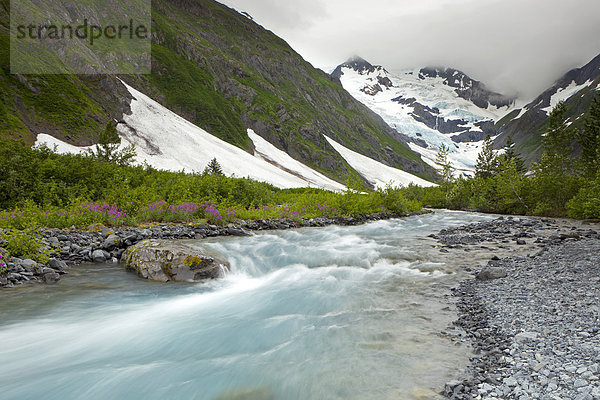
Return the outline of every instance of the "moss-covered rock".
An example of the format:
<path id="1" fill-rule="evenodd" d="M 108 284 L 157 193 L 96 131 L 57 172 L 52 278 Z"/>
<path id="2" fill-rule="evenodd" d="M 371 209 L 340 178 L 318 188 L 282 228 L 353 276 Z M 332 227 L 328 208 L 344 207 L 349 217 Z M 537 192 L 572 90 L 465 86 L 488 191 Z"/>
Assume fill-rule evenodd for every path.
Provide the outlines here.
<path id="1" fill-rule="evenodd" d="M 194 247 L 171 241 L 150 239 L 141 242 L 129 248 L 122 256 L 122 261 L 128 270 L 134 271 L 141 277 L 159 282 L 178 281 L 197 281 L 221 277 L 225 271 L 229 270 L 230 266 L 228 262 L 222 255 L 203 247 Z"/>

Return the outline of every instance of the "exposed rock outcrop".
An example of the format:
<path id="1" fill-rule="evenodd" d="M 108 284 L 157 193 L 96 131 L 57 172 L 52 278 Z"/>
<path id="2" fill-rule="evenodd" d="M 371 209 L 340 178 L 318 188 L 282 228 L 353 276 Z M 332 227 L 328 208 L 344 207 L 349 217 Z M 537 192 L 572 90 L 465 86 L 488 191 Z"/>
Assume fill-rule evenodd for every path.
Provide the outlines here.
<path id="1" fill-rule="evenodd" d="M 160 282 L 177 281 L 197 281 L 221 277 L 225 271 L 231 267 L 228 262 L 222 255 L 203 247 L 193 247 L 170 241 L 150 239 L 141 242 L 129 248 L 122 256 L 122 261 L 128 270 L 134 271 L 143 278 Z"/>

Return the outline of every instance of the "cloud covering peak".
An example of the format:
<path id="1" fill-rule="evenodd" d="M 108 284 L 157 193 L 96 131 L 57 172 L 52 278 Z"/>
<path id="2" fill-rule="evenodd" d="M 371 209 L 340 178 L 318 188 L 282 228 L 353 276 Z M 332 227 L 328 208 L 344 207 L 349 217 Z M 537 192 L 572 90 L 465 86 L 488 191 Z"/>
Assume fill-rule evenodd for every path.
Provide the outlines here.
<path id="1" fill-rule="evenodd" d="M 600 52 L 600 0 L 421 0 L 417 2 L 413 0 L 313 0 L 282 1 L 278 0 L 222 0 L 230 7 L 250 13 L 257 22 L 283 38 L 306 59 L 315 66 L 329 71 L 352 55 L 358 54 L 372 63 L 384 65 L 387 69 L 396 70 L 434 65 L 456 68 L 485 83 L 492 89 L 510 95 L 518 95 L 525 100 L 531 99 L 547 88 L 567 70 L 584 65 Z"/>

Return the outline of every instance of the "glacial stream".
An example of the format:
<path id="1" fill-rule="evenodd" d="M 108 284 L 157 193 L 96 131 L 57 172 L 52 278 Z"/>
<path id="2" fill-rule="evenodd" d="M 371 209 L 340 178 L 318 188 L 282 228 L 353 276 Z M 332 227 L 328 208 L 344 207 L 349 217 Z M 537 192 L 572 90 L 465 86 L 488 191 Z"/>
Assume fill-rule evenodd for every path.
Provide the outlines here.
<path id="1" fill-rule="evenodd" d="M 466 252 L 464 258 L 445 255 L 428 235 L 446 227 L 493 218 L 485 215 L 445 211 L 434 214 L 373 223 L 352 227 L 335 226 L 259 233 L 251 237 L 231 237 L 187 242 L 205 244 L 226 255 L 233 267 L 225 279 L 199 284 L 160 284 L 148 282 L 124 271 L 122 265 L 77 265 L 55 286 L 40 285 L 0 291 L 0 399 L 114 399 L 246 399 L 251 400 L 332 399 L 404 399 L 427 398 L 467 364 L 470 350 L 439 335 L 456 316 L 446 296 L 460 278 L 458 267 L 473 258 Z"/>

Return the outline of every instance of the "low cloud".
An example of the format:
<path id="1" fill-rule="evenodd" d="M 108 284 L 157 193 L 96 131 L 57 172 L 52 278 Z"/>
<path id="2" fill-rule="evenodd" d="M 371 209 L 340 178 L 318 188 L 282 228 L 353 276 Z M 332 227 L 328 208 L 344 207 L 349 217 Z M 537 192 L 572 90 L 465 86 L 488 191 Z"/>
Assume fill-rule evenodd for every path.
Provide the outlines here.
<path id="1" fill-rule="evenodd" d="M 525 100 L 531 99 L 548 87 L 567 70 L 585 64 L 600 52 L 600 1 L 594 0 L 445 0 L 370 0 L 296 0 L 292 2 L 272 0 L 224 0 L 226 4 L 240 11 L 247 11 L 262 25 L 283 38 L 306 59 L 314 65 L 328 71 L 352 55 L 360 55 L 373 63 L 382 64 L 391 71 L 433 65 L 454 67 L 485 83 L 492 89 L 508 94 L 517 94 Z"/>

